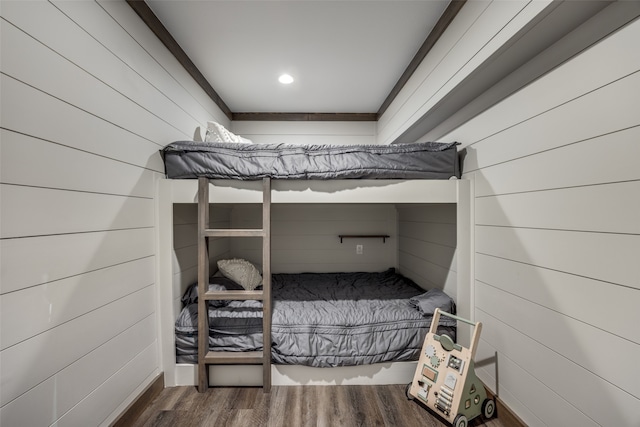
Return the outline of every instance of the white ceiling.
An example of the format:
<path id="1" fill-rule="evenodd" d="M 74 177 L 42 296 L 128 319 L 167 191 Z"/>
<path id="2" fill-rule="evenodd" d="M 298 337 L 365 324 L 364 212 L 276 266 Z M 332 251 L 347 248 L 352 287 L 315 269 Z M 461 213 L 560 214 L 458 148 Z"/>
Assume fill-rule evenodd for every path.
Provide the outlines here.
<path id="1" fill-rule="evenodd" d="M 237 112 L 376 113 L 448 5 L 449 0 L 320 0 L 257 1 L 237 0 L 146 0 L 147 4 L 231 110 Z M 277 82 L 280 73 L 290 73 L 296 82 L 286 86 Z"/>

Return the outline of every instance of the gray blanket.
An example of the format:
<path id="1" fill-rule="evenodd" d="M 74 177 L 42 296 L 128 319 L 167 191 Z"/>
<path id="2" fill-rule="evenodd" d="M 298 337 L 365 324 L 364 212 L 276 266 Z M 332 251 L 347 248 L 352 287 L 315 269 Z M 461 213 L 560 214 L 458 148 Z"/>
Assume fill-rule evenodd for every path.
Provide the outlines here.
<path id="1" fill-rule="evenodd" d="M 431 323 L 432 313 L 424 313 L 410 300 L 427 293 L 413 282 L 391 269 L 381 273 L 331 273 L 277 274 L 272 276 L 273 311 L 272 318 L 272 359 L 275 364 L 297 364 L 320 367 L 360 365 L 392 361 L 417 360 L 422 345 Z M 217 350 L 246 351 L 261 349 L 262 344 L 260 303 L 256 301 L 237 301 L 223 307 L 209 306 L 210 330 L 210 347 Z M 197 315 L 193 304 L 184 309 L 176 323 L 178 362 L 193 362 L 197 345 Z M 429 299 L 442 309 L 450 312 L 454 307 L 453 300 L 439 292 L 438 299 Z M 455 339 L 455 321 L 442 316 L 439 332 L 449 334 Z M 193 356 L 189 357 L 189 341 L 194 343 Z"/>
<path id="2" fill-rule="evenodd" d="M 174 179 L 194 179 L 200 177 L 215 179 L 257 180 L 266 177 L 278 179 L 447 179 L 455 176 L 459 178 L 461 174 L 456 143 L 441 143 L 429 142 L 393 145 L 305 145 L 283 144 L 245 144 L 178 141 L 167 145 L 161 152 L 165 165 L 167 177 Z"/>

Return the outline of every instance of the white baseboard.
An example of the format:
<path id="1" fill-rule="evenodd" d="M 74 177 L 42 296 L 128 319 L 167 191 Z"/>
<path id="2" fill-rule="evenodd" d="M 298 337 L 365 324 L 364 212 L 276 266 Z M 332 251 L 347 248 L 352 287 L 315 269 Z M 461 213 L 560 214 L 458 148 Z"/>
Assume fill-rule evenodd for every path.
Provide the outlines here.
<path id="1" fill-rule="evenodd" d="M 271 365 L 272 385 L 278 386 L 309 385 L 325 386 L 330 385 L 373 385 L 396 384 L 408 384 L 412 379 L 418 362 L 390 362 L 371 365 L 327 368 L 318 368 L 296 365 Z M 258 365 L 210 365 L 210 386 L 262 386 L 262 367 Z M 177 364 L 175 371 L 176 385 L 197 385 L 197 366 L 189 364 Z"/>

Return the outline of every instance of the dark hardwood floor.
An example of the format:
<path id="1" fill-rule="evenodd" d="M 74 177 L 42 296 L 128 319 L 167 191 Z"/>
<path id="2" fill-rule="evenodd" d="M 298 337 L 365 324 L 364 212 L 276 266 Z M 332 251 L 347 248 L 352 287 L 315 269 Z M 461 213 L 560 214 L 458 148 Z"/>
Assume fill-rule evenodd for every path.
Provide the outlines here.
<path id="1" fill-rule="evenodd" d="M 437 427 L 449 425 L 419 404 L 406 398 L 404 385 L 383 385 L 379 386 L 274 386 L 268 395 L 259 388 L 248 387 L 226 388 L 211 388 L 205 393 L 198 393 L 194 386 L 165 388 L 132 426 L 167 426 L 176 427 L 180 426 L 251 427 L 268 426 L 299 427 L 312 426 L 343 427 L 358 426 Z M 470 426 L 508 427 L 497 418 L 486 420 L 479 417 L 470 422 Z"/>

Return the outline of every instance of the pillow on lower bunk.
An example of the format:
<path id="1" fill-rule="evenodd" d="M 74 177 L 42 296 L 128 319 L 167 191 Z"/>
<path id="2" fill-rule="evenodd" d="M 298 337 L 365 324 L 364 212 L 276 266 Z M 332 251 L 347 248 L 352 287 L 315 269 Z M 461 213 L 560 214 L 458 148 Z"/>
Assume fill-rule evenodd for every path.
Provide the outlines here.
<path id="1" fill-rule="evenodd" d="M 197 303 L 198 301 L 198 286 L 196 282 L 188 287 L 181 299 L 184 306 Z M 225 286 L 217 284 L 213 284 L 209 283 L 208 291 L 223 291 L 228 289 Z M 228 304 L 228 301 L 220 300 L 211 300 L 209 304 L 213 307 L 222 307 Z"/>
<path id="2" fill-rule="evenodd" d="M 409 299 L 410 304 L 420 311 L 424 315 L 433 315 L 436 308 L 437 308 L 450 314 L 455 314 L 455 304 L 451 297 L 442 291 L 437 289 L 433 289 Z"/>
<path id="3" fill-rule="evenodd" d="M 208 291 L 240 290 L 244 289 L 232 280 L 223 276 L 210 276 Z M 189 286 L 184 293 L 181 299 L 184 306 L 197 303 L 198 301 L 198 285 L 197 282 L 190 285 Z M 211 301 L 211 305 L 218 307 L 224 306 L 228 304 L 228 301 L 220 300 Z"/>
<path id="4" fill-rule="evenodd" d="M 227 260 L 219 260 L 217 264 L 220 271 L 226 277 L 234 281 L 247 290 L 255 290 L 262 282 L 262 278 L 257 268 L 248 261 L 241 259 L 229 259 Z"/>

